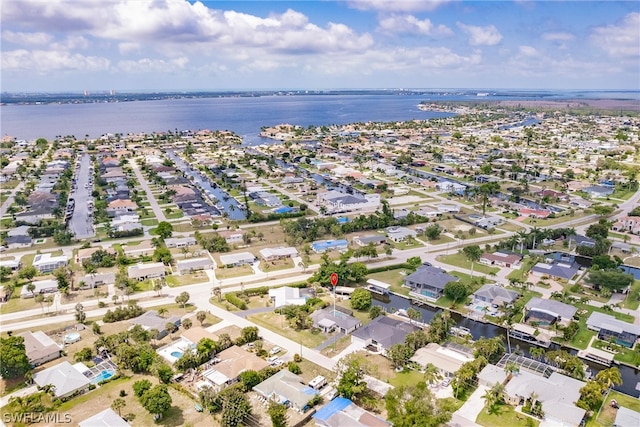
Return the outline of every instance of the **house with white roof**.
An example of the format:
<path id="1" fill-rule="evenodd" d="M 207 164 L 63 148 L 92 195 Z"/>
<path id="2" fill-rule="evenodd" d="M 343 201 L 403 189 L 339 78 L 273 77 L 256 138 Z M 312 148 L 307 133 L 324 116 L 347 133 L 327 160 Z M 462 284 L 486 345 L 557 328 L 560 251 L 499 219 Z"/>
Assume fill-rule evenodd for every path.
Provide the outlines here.
<path id="1" fill-rule="evenodd" d="M 45 279 L 47 280 L 33 281 L 32 284 L 36 287 L 32 292 L 28 290 L 26 285 L 21 287 L 20 298 L 33 298 L 36 294 L 53 293 L 58 291 L 58 284 L 56 280 L 50 279 Z"/>
<path id="2" fill-rule="evenodd" d="M 130 424 L 122 418 L 114 411 L 110 408 L 108 408 L 84 420 L 79 422 L 79 427 L 130 427 Z"/>
<path id="3" fill-rule="evenodd" d="M 277 308 L 288 305 L 303 305 L 306 303 L 307 297 L 303 295 L 301 295 L 300 288 L 297 288 L 286 286 L 282 287 L 269 289 L 269 295 L 270 299 L 274 302 L 274 308 Z"/>
<path id="4" fill-rule="evenodd" d="M 215 262 L 208 257 L 203 257 L 201 258 L 185 259 L 177 261 L 176 266 L 177 269 L 180 274 L 185 274 L 200 270 L 211 269 L 215 268 Z"/>
<path id="5" fill-rule="evenodd" d="M 23 338 L 26 352 L 29 362 L 34 366 L 38 366 L 61 356 L 62 346 L 58 344 L 54 341 L 42 331 L 32 332 L 28 331 L 17 335 Z"/>
<path id="6" fill-rule="evenodd" d="M 223 265 L 227 266 L 229 265 L 234 267 L 244 265 L 252 265 L 256 260 L 256 256 L 249 252 L 242 252 L 238 253 L 220 255 L 220 260 Z"/>
<path id="7" fill-rule="evenodd" d="M 279 247 L 275 248 L 264 248 L 259 251 L 260 255 L 265 261 L 269 261 L 286 258 L 290 258 L 298 256 L 298 252 L 296 248 L 292 247 Z"/>
<path id="8" fill-rule="evenodd" d="M 70 397 L 70 396 L 83 393 L 89 390 L 90 380 L 75 368 L 68 361 L 64 361 L 59 364 L 38 372 L 33 375 L 33 380 L 40 388 L 52 384 L 55 397 L 60 398 Z"/>
<path id="9" fill-rule="evenodd" d="M 473 356 L 456 351 L 450 348 L 444 347 L 436 343 L 430 343 L 425 347 L 419 348 L 409 360 L 419 365 L 421 370 L 425 370 L 428 364 L 432 364 L 438 369 L 439 373 L 445 377 L 452 377 L 460 368 L 465 363 L 474 360 Z"/>
<path id="10" fill-rule="evenodd" d="M 154 263 L 150 263 L 146 264 L 140 263 L 128 267 L 128 277 L 131 279 L 143 280 L 151 278 L 161 277 L 165 275 L 166 271 L 165 265 L 161 262 Z"/>
<path id="11" fill-rule="evenodd" d="M 56 256 L 52 256 L 51 253 L 45 253 L 43 254 L 37 254 L 34 258 L 32 265 L 41 273 L 49 273 L 57 268 L 62 267 L 67 265 L 68 261 L 68 257 L 64 255 Z"/>

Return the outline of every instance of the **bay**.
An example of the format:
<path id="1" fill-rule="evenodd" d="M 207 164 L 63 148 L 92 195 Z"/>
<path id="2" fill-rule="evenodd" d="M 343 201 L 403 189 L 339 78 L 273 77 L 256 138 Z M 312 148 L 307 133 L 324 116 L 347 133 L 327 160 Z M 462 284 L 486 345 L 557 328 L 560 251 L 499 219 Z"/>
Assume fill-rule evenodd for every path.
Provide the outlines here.
<path id="1" fill-rule="evenodd" d="M 207 98 L 99 103 L 26 105 L 5 105 L 0 107 L 1 129 L 2 135 L 10 135 L 20 139 L 30 140 L 41 137 L 52 139 L 59 135 L 73 135 L 77 138 L 96 138 L 107 133 L 116 134 L 145 133 L 181 130 L 231 130 L 244 137 L 247 143 L 252 144 L 262 140 L 258 136 L 261 127 L 287 123 L 306 127 L 372 121 L 397 121 L 452 116 L 448 113 L 420 111 L 417 106 L 426 97 L 417 95 L 402 96 L 382 95 L 328 95 L 324 96 L 284 96 Z"/>

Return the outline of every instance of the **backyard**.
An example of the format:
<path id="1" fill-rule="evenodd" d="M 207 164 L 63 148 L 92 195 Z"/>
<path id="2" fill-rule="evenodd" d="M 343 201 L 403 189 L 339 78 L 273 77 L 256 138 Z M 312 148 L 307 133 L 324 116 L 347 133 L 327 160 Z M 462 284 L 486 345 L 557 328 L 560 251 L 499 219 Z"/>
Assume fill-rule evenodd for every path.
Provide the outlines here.
<path id="1" fill-rule="evenodd" d="M 490 412 L 488 412 L 486 406 L 481 411 L 476 420 L 477 423 L 485 427 L 536 427 L 540 425 L 540 421 L 534 419 L 524 414 L 515 411 L 515 409 L 510 405 L 503 404 L 498 406 Z"/>

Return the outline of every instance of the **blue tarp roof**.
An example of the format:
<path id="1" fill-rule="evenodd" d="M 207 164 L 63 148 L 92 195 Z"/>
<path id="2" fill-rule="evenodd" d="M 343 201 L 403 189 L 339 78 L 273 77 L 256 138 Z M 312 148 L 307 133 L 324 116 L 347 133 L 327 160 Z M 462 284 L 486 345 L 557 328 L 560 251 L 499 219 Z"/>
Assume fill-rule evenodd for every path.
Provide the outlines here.
<path id="1" fill-rule="evenodd" d="M 350 405 L 352 402 L 348 399 L 341 397 L 337 397 L 330 402 L 319 410 L 313 415 L 313 418 L 318 420 L 325 421 L 333 415 L 341 411 Z"/>

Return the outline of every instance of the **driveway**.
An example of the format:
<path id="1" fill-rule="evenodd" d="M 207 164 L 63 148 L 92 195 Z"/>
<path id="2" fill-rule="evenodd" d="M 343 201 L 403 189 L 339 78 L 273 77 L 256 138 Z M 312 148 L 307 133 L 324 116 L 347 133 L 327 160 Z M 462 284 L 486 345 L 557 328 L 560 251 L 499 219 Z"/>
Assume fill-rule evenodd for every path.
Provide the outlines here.
<path id="1" fill-rule="evenodd" d="M 487 387 L 480 385 L 473 393 L 459 410 L 455 412 L 449 425 L 453 426 L 455 425 L 464 426 L 477 425 L 475 421 L 479 414 L 483 409 L 485 405 L 485 401 L 482 397 L 488 389 Z M 455 418 L 457 424 L 452 424 Z"/>

